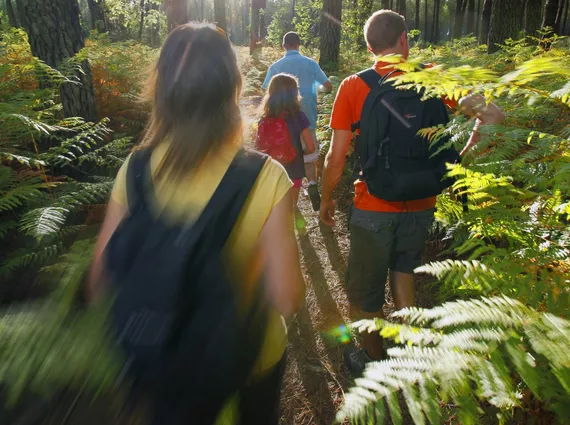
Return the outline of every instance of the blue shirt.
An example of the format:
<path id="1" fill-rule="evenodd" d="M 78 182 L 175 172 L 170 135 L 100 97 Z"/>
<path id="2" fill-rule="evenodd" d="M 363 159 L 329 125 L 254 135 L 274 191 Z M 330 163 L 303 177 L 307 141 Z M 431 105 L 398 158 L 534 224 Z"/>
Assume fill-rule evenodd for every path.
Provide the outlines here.
<path id="1" fill-rule="evenodd" d="M 297 50 L 288 50 L 283 57 L 270 66 L 263 84 L 263 89 L 267 88 L 272 77 L 280 73 L 285 73 L 293 75 L 298 79 L 300 95 L 302 99 L 302 109 L 309 120 L 310 125 L 310 129 L 316 129 L 317 119 L 317 84 L 321 85 L 328 81 L 327 77 L 321 69 L 316 61 L 302 55 Z"/>

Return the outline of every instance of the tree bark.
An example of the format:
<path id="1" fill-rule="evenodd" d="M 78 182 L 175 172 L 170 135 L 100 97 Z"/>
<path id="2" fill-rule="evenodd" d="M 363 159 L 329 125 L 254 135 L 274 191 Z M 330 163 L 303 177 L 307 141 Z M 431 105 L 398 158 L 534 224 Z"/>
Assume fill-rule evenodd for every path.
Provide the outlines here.
<path id="1" fill-rule="evenodd" d="M 96 30 L 100 33 L 107 32 L 108 28 L 107 29 L 106 13 L 104 0 L 87 0 L 88 5 L 89 9 L 91 15 L 92 29 Z"/>
<path id="2" fill-rule="evenodd" d="M 8 19 L 10 26 L 14 27 L 15 28 L 19 28 L 18 20 L 17 20 L 12 3 L 12 0 L 6 0 L 6 4 Z"/>
<path id="3" fill-rule="evenodd" d="M 487 49 L 488 53 L 493 53 L 499 49 L 499 44 L 504 44 L 505 40 L 511 38 L 515 39 L 518 35 L 520 27 L 520 10 L 521 4 L 520 0 L 494 0 L 492 8 L 491 19 L 488 38 Z"/>
<path id="4" fill-rule="evenodd" d="M 478 0 L 477 5 L 476 19 L 475 32 L 475 37 L 478 38 L 479 36 L 480 25 L 481 17 L 481 4 L 482 0 Z"/>
<path id="5" fill-rule="evenodd" d="M 467 12 L 466 29 L 466 33 L 469 34 L 474 34 L 475 30 L 475 21 L 476 17 L 475 6 L 475 0 L 468 0 L 467 3 L 467 7 L 466 14 Z"/>
<path id="6" fill-rule="evenodd" d="M 341 28 L 342 0 L 323 0 L 323 13 L 321 18 L 320 35 L 320 56 L 319 63 L 322 69 L 334 70 L 338 68 L 338 62 L 340 46 Z"/>
<path id="7" fill-rule="evenodd" d="M 397 9 L 398 13 L 404 17 L 405 19 L 407 10 L 406 9 L 406 0 L 398 0 L 398 4 Z"/>
<path id="8" fill-rule="evenodd" d="M 248 39 L 248 32 L 250 24 L 250 4 L 249 0 L 243 0 L 243 9 L 242 24 L 244 41 Z"/>
<path id="9" fill-rule="evenodd" d="M 390 9 L 391 7 L 391 1 L 389 0 L 381 0 L 382 8 L 383 9 Z"/>
<path id="10" fill-rule="evenodd" d="M 521 0 L 520 18 L 519 21 L 521 25 L 520 31 L 524 31 L 525 12 L 526 10 L 527 1 L 525 0 Z"/>
<path id="11" fill-rule="evenodd" d="M 562 22 L 561 33 L 563 35 L 567 35 L 568 33 L 568 27 L 567 29 L 568 22 L 568 18 L 570 6 L 570 0 L 566 0 L 566 4 L 565 8 L 564 17 Z"/>
<path id="12" fill-rule="evenodd" d="M 142 39 L 142 35 L 144 26 L 144 22 L 147 11 L 145 11 L 145 0 L 140 0 L 140 20 L 138 38 L 140 42 Z"/>
<path id="13" fill-rule="evenodd" d="M 84 43 L 80 21 L 80 11 L 77 0 L 28 0 L 17 2 L 20 21 L 27 32 L 32 54 L 40 59 L 53 68 L 58 68 L 65 61 L 71 58 L 84 47 Z M 88 61 L 84 60 L 80 65 L 81 71 L 75 71 L 74 76 L 80 84 L 63 83 L 60 87 L 60 95 L 65 117 L 81 117 L 88 121 L 97 121 L 97 115 L 90 68 Z"/>
<path id="14" fill-rule="evenodd" d="M 456 2 L 455 15 L 455 19 L 453 29 L 453 38 L 456 39 L 461 37 L 462 35 L 464 16 L 464 4 L 468 0 L 457 0 Z"/>
<path id="15" fill-rule="evenodd" d="M 225 8 L 225 0 L 214 0 L 214 11 L 215 21 L 218 27 L 224 30 L 225 31 L 227 31 L 226 11 Z"/>
<path id="16" fill-rule="evenodd" d="M 541 27 L 542 17 L 542 0 L 528 0 L 525 8 L 524 29 L 525 35 L 528 36 L 538 37 L 538 32 Z"/>
<path id="17" fill-rule="evenodd" d="M 188 3 L 187 5 L 188 0 L 164 0 L 164 8 L 166 13 L 167 19 L 168 32 L 170 32 L 175 28 L 180 25 L 185 24 L 189 22 Z"/>
<path id="18" fill-rule="evenodd" d="M 421 0 L 416 0 L 415 5 L 415 29 L 420 30 L 420 14 L 421 4 Z"/>
<path id="19" fill-rule="evenodd" d="M 252 3 L 251 15 L 250 36 L 250 54 L 253 54 L 254 50 L 255 50 L 259 43 L 259 33 L 260 9 L 255 7 Z"/>
<path id="20" fill-rule="evenodd" d="M 492 10 L 493 0 L 484 0 L 483 9 L 481 19 L 481 28 L 479 36 L 479 40 L 481 44 L 487 44 L 490 25 L 491 15 Z"/>
<path id="21" fill-rule="evenodd" d="M 424 40 L 427 41 L 429 40 L 429 21 L 428 10 L 429 12 L 428 4 L 428 0 L 424 0 Z"/>
<path id="22" fill-rule="evenodd" d="M 432 41 L 435 45 L 439 42 L 440 32 L 440 27 L 439 23 L 440 19 L 440 1 L 442 0 L 434 0 L 433 18 L 432 29 Z"/>
<path id="23" fill-rule="evenodd" d="M 548 27 L 552 28 L 553 32 L 558 33 L 558 28 L 556 28 L 556 24 L 557 24 L 556 20 L 558 13 L 559 4 L 559 0 L 546 0 L 544 11 L 544 17 L 542 23 L 542 28 Z"/>

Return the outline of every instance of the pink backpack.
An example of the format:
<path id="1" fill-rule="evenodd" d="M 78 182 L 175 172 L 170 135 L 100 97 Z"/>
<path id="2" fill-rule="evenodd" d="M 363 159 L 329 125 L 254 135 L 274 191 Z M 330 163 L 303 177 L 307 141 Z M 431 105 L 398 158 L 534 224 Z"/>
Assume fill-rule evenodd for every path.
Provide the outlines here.
<path id="1" fill-rule="evenodd" d="M 279 162 L 283 165 L 291 163 L 297 154 L 296 150 L 292 143 L 291 137 L 286 120 L 282 117 L 268 117 L 261 120 L 258 125 L 256 145 L 257 149 L 267 154 Z"/>

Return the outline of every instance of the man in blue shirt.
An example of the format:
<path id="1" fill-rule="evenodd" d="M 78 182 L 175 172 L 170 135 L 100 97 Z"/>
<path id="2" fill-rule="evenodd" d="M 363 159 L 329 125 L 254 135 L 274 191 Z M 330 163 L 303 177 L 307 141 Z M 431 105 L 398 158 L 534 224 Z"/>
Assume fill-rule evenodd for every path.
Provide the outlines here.
<path id="1" fill-rule="evenodd" d="M 282 73 L 290 74 L 296 77 L 298 81 L 300 94 L 302 101 L 302 109 L 309 120 L 310 126 L 315 144 L 317 147 L 314 154 L 305 156 L 305 172 L 309 185 L 307 189 L 313 208 L 317 212 L 320 208 L 320 197 L 317 186 L 316 163 L 319 151 L 315 131 L 317 127 L 317 89 L 322 92 L 328 92 L 332 90 L 332 85 L 316 61 L 300 54 L 299 50 L 301 43 L 300 37 L 294 32 L 288 32 L 283 39 L 283 47 L 286 52 L 284 57 L 274 63 L 269 68 L 263 86 L 266 90 L 270 81 L 273 76 Z"/>

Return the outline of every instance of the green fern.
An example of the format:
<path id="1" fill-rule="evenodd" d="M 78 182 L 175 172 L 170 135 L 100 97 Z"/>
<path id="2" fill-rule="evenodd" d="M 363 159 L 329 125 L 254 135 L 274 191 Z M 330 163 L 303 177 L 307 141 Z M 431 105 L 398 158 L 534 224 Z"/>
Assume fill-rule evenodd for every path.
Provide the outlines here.
<path id="1" fill-rule="evenodd" d="M 505 296 L 475 300 L 451 302 L 432 309 L 408 308 L 395 313 L 392 317 L 406 321 L 410 325 L 398 325 L 382 320 L 357 322 L 353 326 L 359 330 L 378 330 L 381 335 L 404 345 L 389 350 L 390 359 L 369 364 L 362 378 L 355 381 L 355 387 L 350 390 L 338 415 L 338 420 L 364 418 L 370 415 L 370 406 L 374 406 L 375 415 L 383 416 L 387 407 L 392 419 L 401 417 L 395 393 L 400 390 L 415 424 L 438 424 L 442 422 L 437 400 L 454 403 L 461 423 L 480 423 L 480 402 L 484 401 L 500 409 L 502 417 L 510 417 L 521 407 L 523 394 L 530 393 L 542 402 L 540 407 L 553 413 L 557 423 L 563 424 L 570 414 L 570 322 L 547 313 L 541 313 Z"/>

